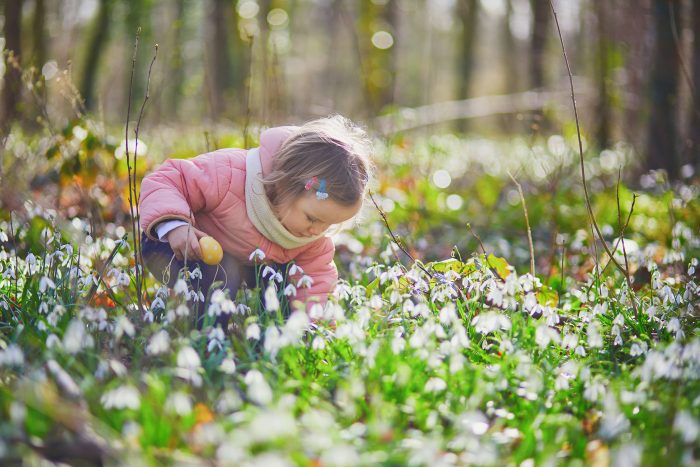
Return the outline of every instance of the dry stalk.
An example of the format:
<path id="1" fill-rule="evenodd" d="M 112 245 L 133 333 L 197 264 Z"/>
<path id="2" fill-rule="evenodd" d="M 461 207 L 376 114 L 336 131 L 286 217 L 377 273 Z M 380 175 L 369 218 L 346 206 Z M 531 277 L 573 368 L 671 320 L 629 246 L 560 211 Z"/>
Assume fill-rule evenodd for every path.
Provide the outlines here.
<path id="1" fill-rule="evenodd" d="M 509 170 L 507 172 L 512 181 L 514 182 L 517 187 L 519 194 L 524 213 L 526 224 L 528 237 L 530 257 L 530 271 L 533 278 L 535 277 L 535 262 L 534 247 L 533 243 L 531 230 L 527 208 L 523 192 L 522 187 Z"/>

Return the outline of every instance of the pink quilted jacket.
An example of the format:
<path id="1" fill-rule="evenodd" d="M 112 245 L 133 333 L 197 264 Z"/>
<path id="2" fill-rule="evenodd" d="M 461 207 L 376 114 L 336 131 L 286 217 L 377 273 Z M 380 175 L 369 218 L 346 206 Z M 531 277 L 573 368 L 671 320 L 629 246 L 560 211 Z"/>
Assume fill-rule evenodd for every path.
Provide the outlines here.
<path id="1" fill-rule="evenodd" d="M 263 236 L 254 226 L 247 216 L 245 196 L 246 159 L 247 149 L 222 149 L 187 160 L 167 160 L 154 172 L 144 178 L 141 185 L 140 214 L 141 226 L 149 238 L 156 239 L 154 226 L 163 220 L 180 219 L 190 222 L 196 227 L 213 237 L 222 245 L 223 249 L 244 264 L 251 264 L 248 258 L 257 247 L 264 251 L 267 261 L 286 263 L 294 260 L 313 281 L 311 288 L 299 288 L 296 299 L 304 303 L 311 299 L 324 302 L 337 281 L 337 270 L 333 261 L 335 249 L 331 239 L 326 236 L 299 248 L 285 249 Z M 296 131 L 297 127 L 288 126 L 268 129 L 261 134 L 260 155 L 262 164 L 263 176 L 271 171 L 273 158 L 284 141 Z"/>

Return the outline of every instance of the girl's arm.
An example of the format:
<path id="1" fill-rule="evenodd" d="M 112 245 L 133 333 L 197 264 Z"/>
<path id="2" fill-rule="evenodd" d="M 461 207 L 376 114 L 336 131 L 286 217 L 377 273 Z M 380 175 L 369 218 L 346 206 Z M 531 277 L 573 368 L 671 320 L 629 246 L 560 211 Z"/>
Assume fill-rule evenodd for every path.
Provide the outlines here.
<path id="1" fill-rule="evenodd" d="M 154 227 L 161 221 L 172 219 L 179 219 L 195 225 L 194 214 L 217 207 L 228 191 L 231 182 L 232 170 L 230 158 L 217 153 L 209 153 L 190 159 L 172 159 L 165 162 L 155 171 L 144 178 L 141 186 L 140 211 L 141 226 L 150 239 L 157 239 Z"/>

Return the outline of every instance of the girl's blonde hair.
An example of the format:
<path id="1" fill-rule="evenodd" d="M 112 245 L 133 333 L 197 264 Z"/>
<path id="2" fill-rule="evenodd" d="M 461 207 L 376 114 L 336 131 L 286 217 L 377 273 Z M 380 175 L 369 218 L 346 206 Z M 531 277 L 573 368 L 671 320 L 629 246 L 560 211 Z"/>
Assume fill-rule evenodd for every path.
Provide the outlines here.
<path id="1" fill-rule="evenodd" d="M 277 206 L 286 201 L 295 199 L 304 194 L 307 182 L 314 177 L 325 180 L 329 198 L 344 206 L 351 206 L 364 199 L 372 169 L 370 160 L 371 142 L 365 131 L 346 118 L 338 115 L 307 122 L 283 143 L 273 162 L 272 170 L 263 180 L 268 197 L 273 206 Z M 311 189 L 316 192 L 317 185 Z"/>

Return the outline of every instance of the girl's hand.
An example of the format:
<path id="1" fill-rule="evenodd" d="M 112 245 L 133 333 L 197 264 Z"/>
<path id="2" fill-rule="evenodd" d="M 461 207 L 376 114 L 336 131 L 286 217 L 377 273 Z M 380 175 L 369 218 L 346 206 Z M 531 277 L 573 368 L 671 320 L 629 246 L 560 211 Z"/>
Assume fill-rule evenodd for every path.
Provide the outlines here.
<path id="1" fill-rule="evenodd" d="M 187 253 L 187 258 L 193 260 L 201 260 L 202 254 L 199 243 L 199 238 L 207 236 L 207 234 L 197 229 L 190 225 L 182 225 L 170 231 L 167 235 L 167 239 L 177 259 L 182 261 Z"/>

